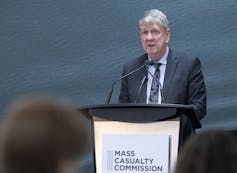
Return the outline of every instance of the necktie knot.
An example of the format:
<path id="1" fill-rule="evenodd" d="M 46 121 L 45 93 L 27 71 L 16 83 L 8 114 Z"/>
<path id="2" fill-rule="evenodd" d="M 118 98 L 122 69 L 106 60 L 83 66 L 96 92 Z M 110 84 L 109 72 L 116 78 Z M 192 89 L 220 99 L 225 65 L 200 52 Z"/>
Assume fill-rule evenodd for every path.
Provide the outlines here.
<path id="1" fill-rule="evenodd" d="M 157 72 L 158 69 L 159 71 L 159 68 L 161 64 L 162 63 L 155 63 L 154 66 Z"/>

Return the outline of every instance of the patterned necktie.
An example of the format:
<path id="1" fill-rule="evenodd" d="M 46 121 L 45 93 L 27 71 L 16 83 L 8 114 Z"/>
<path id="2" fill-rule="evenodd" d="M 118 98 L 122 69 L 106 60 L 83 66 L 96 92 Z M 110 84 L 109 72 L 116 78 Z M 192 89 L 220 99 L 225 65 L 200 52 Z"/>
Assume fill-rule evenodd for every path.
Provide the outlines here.
<path id="1" fill-rule="evenodd" d="M 157 104 L 158 103 L 159 93 L 159 84 L 155 78 L 153 78 L 152 81 L 151 89 L 150 94 L 149 103 L 153 103 Z M 161 64 L 162 63 L 155 63 L 154 65 L 156 70 L 155 71 L 154 75 L 155 75 L 158 80 L 159 80 L 160 76 L 160 72 L 159 68 Z"/>

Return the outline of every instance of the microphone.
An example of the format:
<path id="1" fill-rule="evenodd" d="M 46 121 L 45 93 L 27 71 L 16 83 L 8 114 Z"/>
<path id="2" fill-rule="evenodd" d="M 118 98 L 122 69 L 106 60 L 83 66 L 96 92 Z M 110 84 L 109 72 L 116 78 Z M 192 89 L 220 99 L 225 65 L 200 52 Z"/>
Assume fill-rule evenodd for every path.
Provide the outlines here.
<path id="1" fill-rule="evenodd" d="M 105 104 L 109 104 L 111 99 L 114 87 L 114 86 L 116 83 L 124 78 L 129 76 L 144 68 L 148 69 L 146 68 L 153 62 L 151 61 L 146 60 L 144 64 L 141 66 L 126 74 L 122 76 L 118 79 L 112 83 L 111 89 L 106 99 L 106 100 Z"/>
<path id="2" fill-rule="evenodd" d="M 165 102 L 165 97 L 163 91 L 163 87 L 159 81 L 159 79 L 153 74 L 148 70 L 149 65 L 151 65 L 155 64 L 155 62 L 151 61 L 150 61 L 148 66 L 147 64 L 146 68 L 147 72 L 151 75 L 153 79 L 155 79 L 159 86 L 161 97 L 161 103 L 164 102 Z"/>
<path id="3" fill-rule="evenodd" d="M 142 87 L 147 79 L 147 76 L 145 75 L 142 80 L 141 83 L 141 84 L 138 91 L 138 95 L 140 95 Z"/>
<path id="4" fill-rule="evenodd" d="M 141 84 L 140 84 L 138 92 L 137 97 L 135 101 L 135 104 L 137 100 L 141 93 L 142 88 L 144 84 L 147 80 L 148 79 L 146 74 L 145 77 L 144 75 L 141 81 Z"/>
<path id="5" fill-rule="evenodd" d="M 154 61 L 150 60 L 145 60 L 145 66 L 147 69 L 150 65 L 154 65 L 156 63 Z"/>

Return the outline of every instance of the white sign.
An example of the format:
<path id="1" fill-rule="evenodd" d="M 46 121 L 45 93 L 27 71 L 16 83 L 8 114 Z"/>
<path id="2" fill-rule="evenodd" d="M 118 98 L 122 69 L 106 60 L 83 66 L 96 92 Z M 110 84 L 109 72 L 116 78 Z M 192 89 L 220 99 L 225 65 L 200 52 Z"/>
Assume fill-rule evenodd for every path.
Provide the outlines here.
<path id="1" fill-rule="evenodd" d="M 134 134 L 119 134 L 115 135 L 115 134 L 111 135 L 107 134 L 102 136 L 102 173 L 136 173 L 142 172 L 151 173 L 169 173 L 170 167 L 170 153 L 171 137 L 168 135 L 156 135 L 158 134 L 150 135 L 146 134 L 142 135 Z"/>

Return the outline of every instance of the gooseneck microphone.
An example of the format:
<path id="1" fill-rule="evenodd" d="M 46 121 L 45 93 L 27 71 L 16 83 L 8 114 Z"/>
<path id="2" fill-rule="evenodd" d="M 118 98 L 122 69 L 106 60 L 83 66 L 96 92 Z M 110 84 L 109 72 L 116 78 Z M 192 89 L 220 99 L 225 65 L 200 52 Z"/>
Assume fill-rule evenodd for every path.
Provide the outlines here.
<path id="1" fill-rule="evenodd" d="M 114 85 L 118 82 L 124 78 L 129 76 L 144 68 L 148 69 L 146 68 L 154 62 L 146 60 L 144 64 L 141 66 L 126 74 L 122 76 L 118 79 L 112 83 L 111 89 L 106 99 L 106 100 L 105 104 L 109 104 L 113 93 Z"/>
<path id="2" fill-rule="evenodd" d="M 141 81 L 141 85 L 139 86 L 138 95 L 138 97 L 141 93 L 141 90 L 143 86 L 147 79 L 147 75 L 145 75 Z"/>

